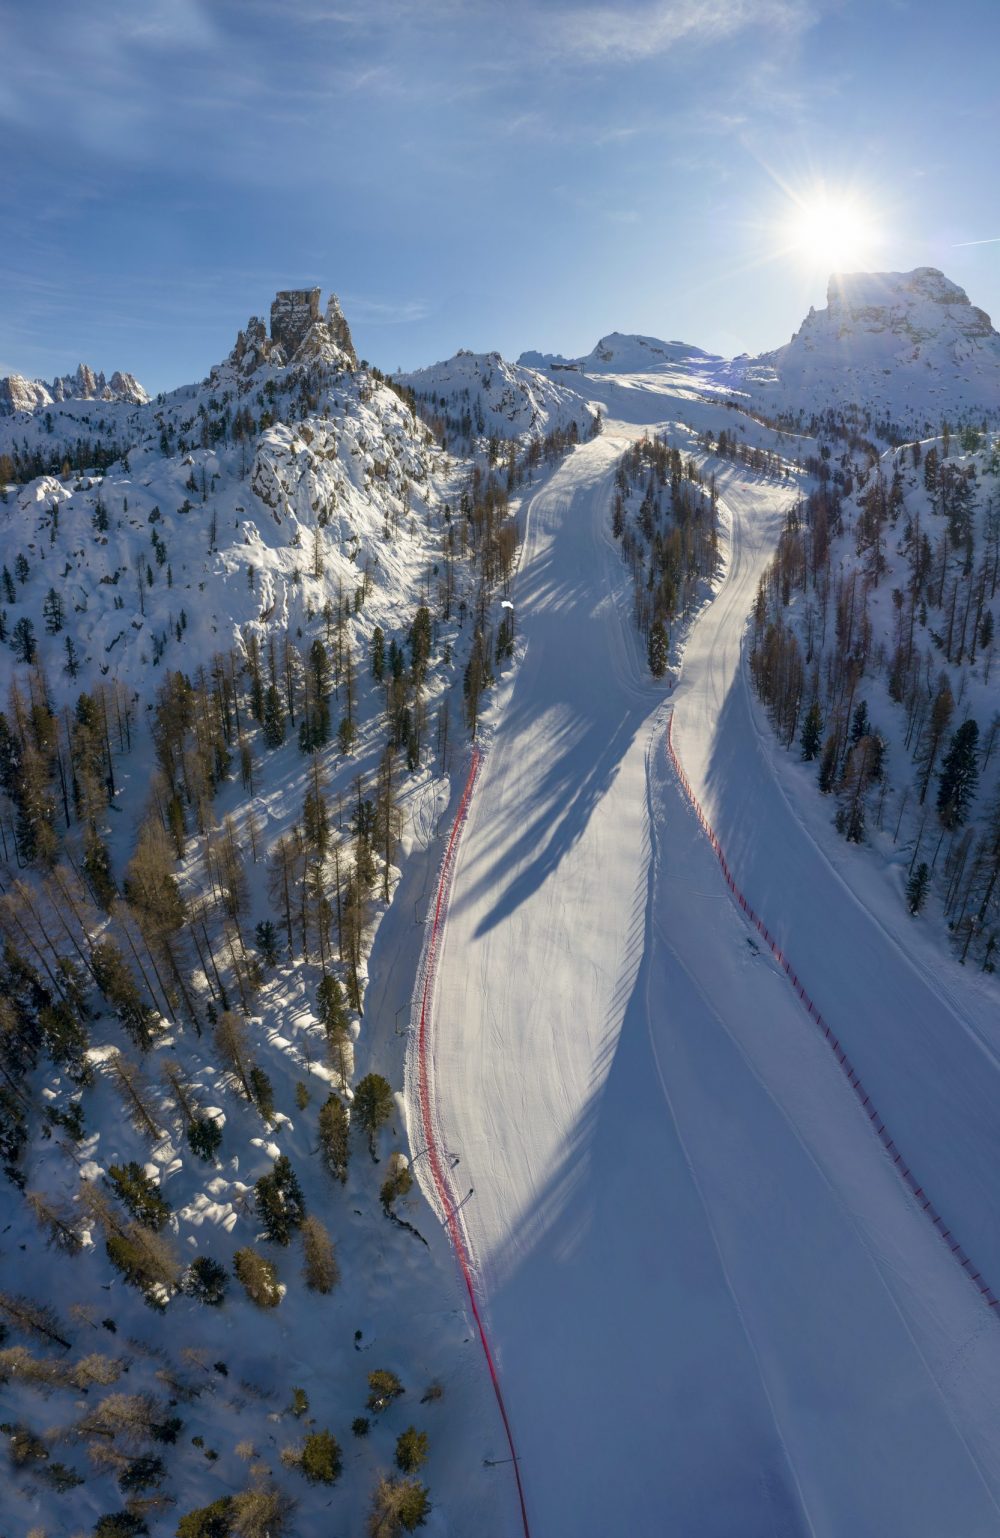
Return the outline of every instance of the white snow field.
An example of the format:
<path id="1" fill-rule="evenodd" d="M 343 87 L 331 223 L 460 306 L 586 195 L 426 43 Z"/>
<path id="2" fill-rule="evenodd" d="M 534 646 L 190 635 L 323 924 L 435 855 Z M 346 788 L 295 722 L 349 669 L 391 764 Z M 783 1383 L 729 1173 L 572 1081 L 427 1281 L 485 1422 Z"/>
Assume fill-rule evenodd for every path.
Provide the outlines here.
<path id="1" fill-rule="evenodd" d="M 437 1143 L 461 1161 L 451 1178 L 465 1231 L 520 1460 L 533 1538 L 674 1534 L 686 1538 L 983 1538 L 1000 1532 L 1000 1324 L 898 1177 L 824 1039 L 736 906 L 665 753 L 667 715 L 681 760 L 742 884 L 845 1045 L 912 1169 L 983 1274 L 1000 1285 L 1000 1234 L 992 1201 L 1000 1159 L 1000 1074 L 981 1037 L 848 890 L 791 814 L 760 748 L 740 666 L 740 642 L 758 578 L 793 490 L 717 466 L 730 536 L 726 579 L 693 626 L 674 693 L 649 680 L 631 624 L 628 579 L 607 532 L 613 467 L 635 428 L 610 420 L 603 436 L 573 452 L 532 498 L 514 597 L 523 656 L 488 746 L 459 851 L 438 961 L 431 1045 Z M 496 1506 L 482 1521 L 484 1538 L 523 1531 L 510 1469 L 496 1468 Z M 637 379 L 601 383 L 603 400 L 628 399 L 643 417 Z M 419 1123 L 411 1061 L 408 1116 L 415 1148 Z M 646 416 L 670 411 L 660 380 Z"/>

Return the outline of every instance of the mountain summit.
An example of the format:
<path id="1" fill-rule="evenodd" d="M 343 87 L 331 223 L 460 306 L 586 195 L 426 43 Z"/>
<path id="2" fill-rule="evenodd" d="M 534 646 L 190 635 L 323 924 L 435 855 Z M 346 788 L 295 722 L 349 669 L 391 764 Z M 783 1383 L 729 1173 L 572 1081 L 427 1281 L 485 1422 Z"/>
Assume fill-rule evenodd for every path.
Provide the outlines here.
<path id="1" fill-rule="evenodd" d="M 329 295 L 325 313 L 321 315 L 320 304 L 321 289 L 279 290 L 270 308 L 270 333 L 261 317 L 251 317 L 245 330 L 241 332 L 227 362 L 244 375 L 252 374 L 263 361 L 278 366 L 315 361 L 353 369 L 357 367 L 357 358 L 348 324 L 336 295 Z"/>
<path id="2" fill-rule="evenodd" d="M 68 400 L 87 400 L 116 401 L 135 405 L 147 403 L 149 396 L 133 375 L 115 370 L 108 381 L 103 373 L 95 373 L 88 365 L 81 363 L 74 373 L 56 377 L 51 383 L 14 374 L 0 378 L 0 416 L 34 412 Z"/>
<path id="3" fill-rule="evenodd" d="M 814 409 L 823 402 L 865 404 L 911 425 L 936 422 L 944 415 L 1000 409 L 1000 335 L 994 330 L 989 315 L 971 304 L 964 290 L 935 268 L 921 267 L 909 272 L 834 274 L 829 280 L 826 309 L 812 310 L 787 345 L 755 359 L 737 360 L 732 367 L 754 394 L 761 393 L 782 405 Z"/>

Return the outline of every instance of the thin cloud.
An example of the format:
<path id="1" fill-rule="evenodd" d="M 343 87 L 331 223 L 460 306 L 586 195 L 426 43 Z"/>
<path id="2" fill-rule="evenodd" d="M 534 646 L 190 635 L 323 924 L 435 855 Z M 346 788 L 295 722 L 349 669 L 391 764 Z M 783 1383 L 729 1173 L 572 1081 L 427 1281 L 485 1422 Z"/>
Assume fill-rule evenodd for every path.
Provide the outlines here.
<path id="1" fill-rule="evenodd" d="M 815 8 L 804 0 L 656 0 L 629 9 L 600 5 L 587 5 L 564 10 L 546 21 L 545 29 L 550 55 L 581 64 L 625 65 L 667 53 L 684 43 L 704 45 L 726 40 L 751 27 L 797 33 L 816 20 Z"/>
<path id="2" fill-rule="evenodd" d="M 426 318 L 430 313 L 430 306 L 425 300 L 417 299 L 387 301 L 346 294 L 342 298 L 343 307 L 349 321 L 372 326 L 385 325 L 402 325 L 416 323 Z"/>
<path id="3" fill-rule="evenodd" d="M 969 241 L 954 243 L 952 248 L 956 249 L 964 247 L 976 246 L 985 244 L 1000 243 L 1000 237 L 988 237 L 990 238 L 980 239 Z"/>

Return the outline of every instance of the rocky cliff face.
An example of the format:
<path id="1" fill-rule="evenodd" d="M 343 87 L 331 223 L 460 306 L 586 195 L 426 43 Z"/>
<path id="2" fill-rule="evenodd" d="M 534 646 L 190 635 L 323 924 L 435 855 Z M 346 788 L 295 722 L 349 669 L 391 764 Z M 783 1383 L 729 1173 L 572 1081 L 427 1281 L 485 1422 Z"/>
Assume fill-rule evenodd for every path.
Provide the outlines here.
<path id="1" fill-rule="evenodd" d="M 357 368 L 357 359 L 350 331 L 336 295 L 330 294 L 324 316 L 320 306 L 321 289 L 279 291 L 270 307 L 270 332 L 261 317 L 251 317 L 245 330 L 240 332 L 228 362 L 243 375 L 251 374 L 263 363 L 285 366 L 314 360 L 341 367 Z"/>
<path id="2" fill-rule="evenodd" d="M 108 381 L 103 373 L 97 373 L 82 362 L 73 374 L 58 376 L 50 383 L 39 380 L 30 380 L 15 374 L 0 379 L 0 414 L 7 415 L 22 412 L 31 413 L 71 399 L 119 401 L 137 405 L 147 403 L 149 396 L 132 374 L 115 371 Z"/>
<path id="3" fill-rule="evenodd" d="M 812 310 L 791 343 L 777 354 L 788 360 L 794 350 L 803 351 L 862 337 L 896 339 L 904 348 L 912 343 L 919 357 L 922 344 L 958 348 L 957 356 L 969 354 L 964 345 L 997 337 L 987 313 L 971 305 L 966 293 L 937 269 L 925 267 L 906 273 L 833 275 L 829 281 L 826 311 Z"/>
<path id="4" fill-rule="evenodd" d="M 286 361 L 291 361 L 311 328 L 320 318 L 320 288 L 309 290 L 297 290 L 279 291 L 271 305 L 270 318 L 270 332 L 272 341 L 282 348 Z"/>

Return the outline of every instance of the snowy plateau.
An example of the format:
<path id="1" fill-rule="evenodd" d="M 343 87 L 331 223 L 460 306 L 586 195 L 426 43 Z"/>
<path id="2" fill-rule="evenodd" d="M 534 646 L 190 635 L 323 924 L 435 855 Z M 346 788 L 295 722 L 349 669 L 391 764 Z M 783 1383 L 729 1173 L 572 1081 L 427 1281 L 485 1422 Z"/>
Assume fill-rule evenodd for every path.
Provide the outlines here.
<path id="1" fill-rule="evenodd" d="M 1000 582 L 1000 335 L 943 273 L 840 274 L 788 344 L 757 358 L 722 359 L 687 343 L 613 332 L 582 357 L 469 353 L 395 377 L 359 360 L 340 302 L 315 290 L 282 291 L 200 382 L 151 399 L 129 373 L 0 380 L 0 1155 L 0 1392 L 4 1443 L 0 1538 L 451 1535 L 455 1538 L 983 1538 L 1000 1533 L 1000 994 L 1000 676 L 994 638 Z"/>

